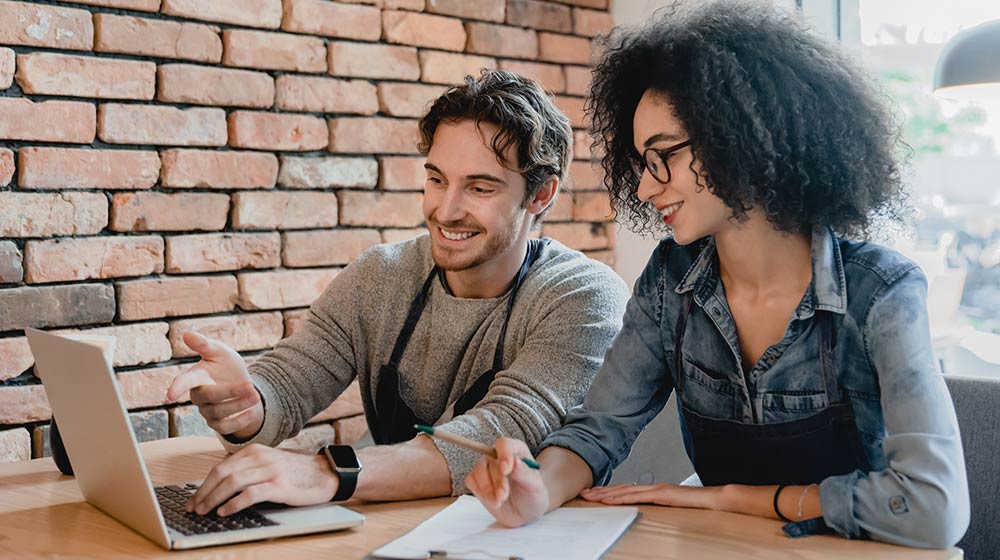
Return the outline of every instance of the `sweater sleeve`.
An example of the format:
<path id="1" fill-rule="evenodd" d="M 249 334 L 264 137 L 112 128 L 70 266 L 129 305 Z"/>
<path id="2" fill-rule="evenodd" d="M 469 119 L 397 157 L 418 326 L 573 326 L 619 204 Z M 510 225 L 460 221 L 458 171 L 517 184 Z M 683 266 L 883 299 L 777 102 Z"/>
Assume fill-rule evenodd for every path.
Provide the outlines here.
<path id="1" fill-rule="evenodd" d="M 550 282 L 543 292 L 534 298 L 524 344 L 518 348 L 511 364 L 497 374 L 485 397 L 476 407 L 438 427 L 491 446 L 500 436 L 522 439 L 535 452 L 547 435 L 561 426 L 569 409 L 581 402 L 593 379 L 613 338 L 620 328 L 628 291 L 623 281 L 607 267 L 589 265 L 583 270 Z M 452 479 L 453 495 L 466 493 L 465 478 L 480 459 L 478 454 L 439 440 L 433 440 L 448 463 Z"/>

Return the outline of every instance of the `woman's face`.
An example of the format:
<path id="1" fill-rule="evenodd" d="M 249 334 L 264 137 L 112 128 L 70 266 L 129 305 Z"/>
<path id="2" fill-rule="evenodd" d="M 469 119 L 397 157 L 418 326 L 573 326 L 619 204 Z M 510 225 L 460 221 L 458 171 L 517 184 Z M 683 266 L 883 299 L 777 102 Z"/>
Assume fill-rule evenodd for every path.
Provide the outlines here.
<path id="1" fill-rule="evenodd" d="M 697 160 L 692 167 L 693 156 L 688 146 L 671 154 L 666 161 L 672 175 L 668 184 L 660 183 L 648 170 L 644 168 L 636 194 L 640 200 L 652 203 L 660 213 L 665 224 L 672 229 L 675 240 L 680 244 L 685 245 L 709 235 L 714 235 L 733 226 L 729 220 L 733 213 L 722 201 L 707 189 L 698 186 L 696 172 L 701 168 Z M 674 114 L 671 106 L 663 95 L 647 90 L 639 102 L 633 117 L 634 145 L 640 157 L 647 148 L 667 149 L 688 139 L 687 134 Z"/>

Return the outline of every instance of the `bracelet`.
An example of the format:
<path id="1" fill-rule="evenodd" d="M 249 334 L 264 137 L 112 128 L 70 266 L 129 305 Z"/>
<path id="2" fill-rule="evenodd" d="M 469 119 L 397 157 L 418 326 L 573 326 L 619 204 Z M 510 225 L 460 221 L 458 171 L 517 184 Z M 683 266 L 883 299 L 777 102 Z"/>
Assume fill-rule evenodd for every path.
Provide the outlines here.
<path id="1" fill-rule="evenodd" d="M 799 498 L 798 502 L 797 515 L 797 519 L 802 520 L 804 516 L 803 507 L 804 509 L 804 501 L 807 494 L 814 484 L 810 484 L 805 488 Z"/>
<path id="2" fill-rule="evenodd" d="M 793 521 L 788 518 L 781 513 L 779 509 L 778 502 L 780 494 L 783 489 L 787 487 L 787 485 L 779 485 L 776 490 L 773 499 L 773 508 L 775 513 L 779 519 L 787 523 L 791 523 Z"/>

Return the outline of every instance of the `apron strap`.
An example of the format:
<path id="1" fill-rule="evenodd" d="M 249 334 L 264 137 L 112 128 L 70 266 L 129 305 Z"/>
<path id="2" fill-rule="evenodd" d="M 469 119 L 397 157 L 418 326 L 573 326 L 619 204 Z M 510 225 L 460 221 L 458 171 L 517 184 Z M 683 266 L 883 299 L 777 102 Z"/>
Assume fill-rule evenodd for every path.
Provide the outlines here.
<path id="1" fill-rule="evenodd" d="M 413 301 L 410 306 L 407 317 L 402 330 L 398 336 L 389 361 L 388 365 L 394 369 L 398 370 L 400 362 L 407 346 L 410 338 L 419 320 L 426 303 L 433 281 L 437 274 L 438 266 L 433 266 L 418 295 Z"/>
<path id="2" fill-rule="evenodd" d="M 837 379 L 836 369 L 834 365 L 833 344 L 832 312 L 826 311 L 822 311 L 820 321 L 820 332 L 821 338 L 820 355 L 820 359 L 827 399 L 829 404 L 833 404 L 841 401 L 842 397 Z"/>
<path id="3" fill-rule="evenodd" d="M 497 371 L 503 369 L 503 350 L 510 317 L 517 294 L 528 272 L 540 253 L 542 248 L 547 245 L 547 241 L 543 240 L 537 240 L 531 239 L 528 244 L 526 256 L 520 268 L 506 306 L 506 313 L 504 322 L 502 326 L 497 345 L 495 349 L 492 370 Z"/>
<path id="4" fill-rule="evenodd" d="M 687 322 L 693 302 L 693 292 L 688 292 L 685 296 L 682 305 L 681 310 L 677 320 L 674 337 L 674 360 L 675 390 L 677 393 L 678 403 L 680 403 L 681 393 L 683 389 L 683 369 L 682 350 L 683 342 L 686 331 Z"/>

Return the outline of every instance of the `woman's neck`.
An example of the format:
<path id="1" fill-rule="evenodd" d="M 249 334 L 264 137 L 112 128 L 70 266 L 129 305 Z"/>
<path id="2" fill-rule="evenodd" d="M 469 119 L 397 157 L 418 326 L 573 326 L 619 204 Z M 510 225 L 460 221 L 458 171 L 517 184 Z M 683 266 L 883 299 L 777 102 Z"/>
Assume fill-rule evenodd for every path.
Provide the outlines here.
<path id="1" fill-rule="evenodd" d="M 720 267 L 720 275 L 729 297 L 736 294 L 751 300 L 786 295 L 790 292 L 802 296 L 812 277 L 810 234 L 792 234 L 780 232 L 759 212 L 751 211 L 749 219 L 715 235 L 716 244 Z"/>

